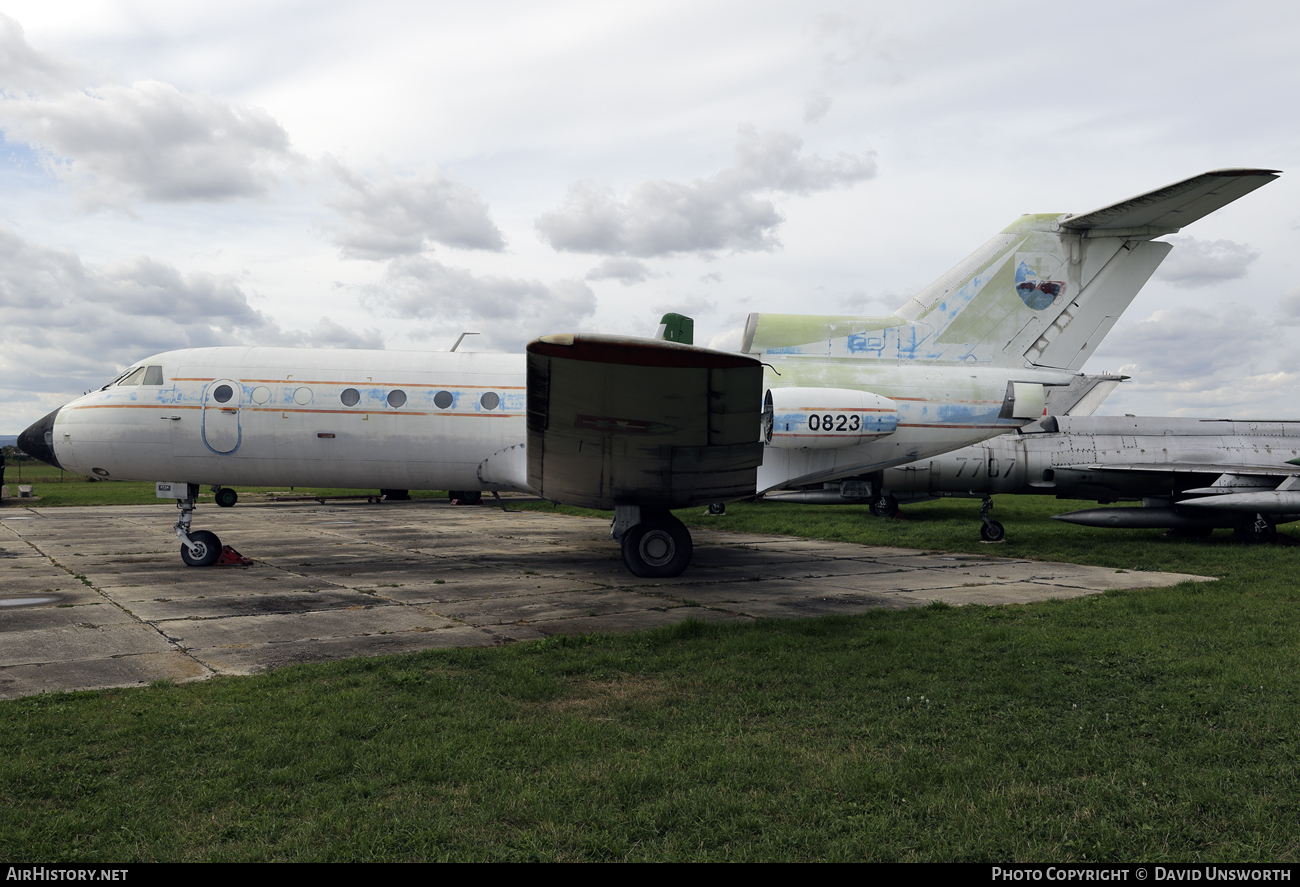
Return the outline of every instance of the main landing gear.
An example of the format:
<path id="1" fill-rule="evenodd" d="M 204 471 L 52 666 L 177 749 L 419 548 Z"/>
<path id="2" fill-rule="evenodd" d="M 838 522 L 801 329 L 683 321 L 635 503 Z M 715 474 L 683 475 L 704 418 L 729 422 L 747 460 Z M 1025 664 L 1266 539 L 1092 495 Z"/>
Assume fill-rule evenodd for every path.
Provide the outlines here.
<path id="1" fill-rule="evenodd" d="M 214 497 L 217 505 L 224 508 L 233 507 L 238 500 L 238 494 L 234 489 L 217 486 L 213 487 Z"/>
<path id="2" fill-rule="evenodd" d="M 986 497 L 983 501 L 980 513 L 980 518 L 983 523 L 980 530 L 981 539 L 986 542 L 1001 542 L 1005 536 L 1005 529 L 1001 523 L 988 517 L 993 505 L 991 497 Z"/>
<path id="3" fill-rule="evenodd" d="M 1275 542 L 1277 537 L 1277 529 L 1273 521 L 1263 514 L 1256 514 L 1252 515 L 1244 515 L 1234 528 L 1234 535 L 1237 540 L 1251 544 L 1271 544 Z"/>
<path id="4" fill-rule="evenodd" d="M 665 509 L 655 509 L 616 505 L 615 519 L 611 527 L 611 536 L 620 542 L 623 559 L 630 572 L 641 578 L 668 578 L 680 575 L 690 563 L 693 555 L 693 543 L 689 532 L 683 523 Z"/>
<path id="5" fill-rule="evenodd" d="M 875 516 L 885 518 L 891 518 L 897 516 L 900 510 L 899 504 L 897 500 L 893 495 L 883 494 L 871 502 L 870 509 L 871 513 Z"/>

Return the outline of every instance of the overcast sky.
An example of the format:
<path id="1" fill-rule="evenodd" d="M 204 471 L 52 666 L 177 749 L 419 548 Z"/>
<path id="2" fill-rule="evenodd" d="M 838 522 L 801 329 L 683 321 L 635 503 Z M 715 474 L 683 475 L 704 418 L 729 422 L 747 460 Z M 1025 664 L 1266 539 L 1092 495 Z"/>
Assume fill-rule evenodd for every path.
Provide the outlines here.
<path id="1" fill-rule="evenodd" d="M 1283 169 L 1284 177 L 1172 237 L 1177 246 L 1087 367 L 1132 374 L 1102 412 L 1300 419 L 1300 285 L 1296 255 L 1300 232 L 1300 8 L 1284 4 L 1158 3 L 555 3 L 227 2 L 7 3 L 0 19 L 0 433 L 12 433 L 147 354 L 193 345 L 249 343 L 446 350 L 465 329 L 477 349 L 518 350 L 535 335 L 578 330 L 649 335 L 664 310 L 693 314 L 700 344 L 732 345 L 749 311 L 887 314 L 1023 212 L 1082 212 L 1212 168 L 1243 166 Z"/>

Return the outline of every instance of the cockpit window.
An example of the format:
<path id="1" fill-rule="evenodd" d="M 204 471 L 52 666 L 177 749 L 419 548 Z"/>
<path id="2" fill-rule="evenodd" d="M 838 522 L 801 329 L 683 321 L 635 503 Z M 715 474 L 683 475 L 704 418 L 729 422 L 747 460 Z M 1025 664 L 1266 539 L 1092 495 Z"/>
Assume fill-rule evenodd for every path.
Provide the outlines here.
<path id="1" fill-rule="evenodd" d="M 146 367 L 140 367 L 130 372 L 117 383 L 120 386 L 139 386 L 144 377 L 147 369 Z"/>
<path id="2" fill-rule="evenodd" d="M 99 390 L 106 390 L 111 387 L 119 386 L 155 385 L 160 386 L 164 384 L 163 367 L 156 365 L 131 369 Z"/>

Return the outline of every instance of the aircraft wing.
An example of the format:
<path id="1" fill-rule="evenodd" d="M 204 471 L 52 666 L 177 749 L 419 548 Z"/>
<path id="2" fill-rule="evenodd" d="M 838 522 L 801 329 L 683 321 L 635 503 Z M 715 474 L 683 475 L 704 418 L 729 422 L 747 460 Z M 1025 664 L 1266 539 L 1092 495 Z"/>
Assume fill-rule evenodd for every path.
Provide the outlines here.
<path id="1" fill-rule="evenodd" d="M 1260 169 L 1222 169 L 1208 172 L 1096 210 L 1062 219 L 1059 224 L 1062 228 L 1095 230 L 1097 236 L 1155 236 L 1172 233 L 1277 178 L 1279 171 Z"/>
<path id="2" fill-rule="evenodd" d="M 556 335 L 535 340 L 527 345 L 527 456 L 529 485 L 547 499 L 582 507 L 609 509 L 628 502 L 651 508 L 676 508 L 754 496 L 761 460 L 762 363 L 752 357 L 660 340 L 594 335 Z"/>
<path id="3" fill-rule="evenodd" d="M 1097 465 L 1088 467 L 1099 471 L 1112 470 L 1122 471 L 1220 475 L 1211 486 L 1181 490 L 1182 495 L 1199 497 L 1181 499 L 1175 504 L 1180 508 L 1187 506 L 1198 509 L 1250 513 L 1300 513 L 1300 466 L 1286 465 L 1263 467 L 1246 467 L 1181 463 L 1177 464 L 1134 463 L 1125 465 Z"/>
<path id="4" fill-rule="evenodd" d="M 1263 467 L 1230 466 L 1225 464 L 1171 463 L 1094 464 L 1068 467 L 1095 471 L 1152 472 L 1196 474 L 1238 475 L 1256 477 L 1278 477 L 1282 478 L 1300 475 L 1300 466 L 1282 465 Z"/>

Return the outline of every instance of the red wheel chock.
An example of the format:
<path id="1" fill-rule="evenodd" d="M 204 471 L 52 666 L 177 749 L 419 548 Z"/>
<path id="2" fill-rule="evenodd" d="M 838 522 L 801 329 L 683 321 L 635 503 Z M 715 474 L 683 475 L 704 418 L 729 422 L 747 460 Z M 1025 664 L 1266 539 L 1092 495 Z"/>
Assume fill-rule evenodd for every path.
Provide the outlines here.
<path id="1" fill-rule="evenodd" d="M 254 564 L 251 559 L 243 556 L 230 546 L 227 545 L 222 548 L 220 555 L 213 566 L 232 565 L 248 566 Z"/>

